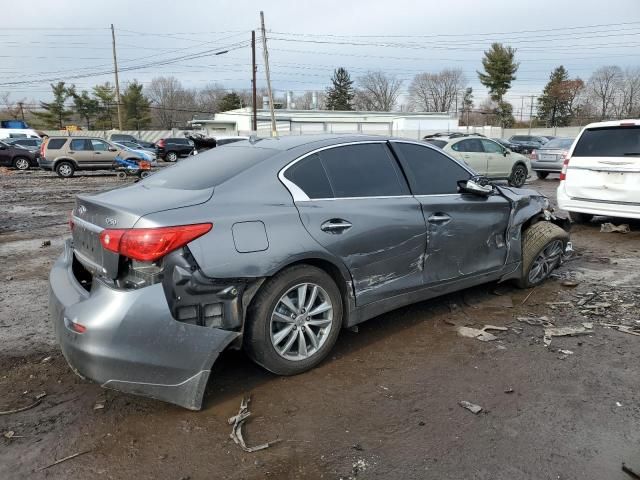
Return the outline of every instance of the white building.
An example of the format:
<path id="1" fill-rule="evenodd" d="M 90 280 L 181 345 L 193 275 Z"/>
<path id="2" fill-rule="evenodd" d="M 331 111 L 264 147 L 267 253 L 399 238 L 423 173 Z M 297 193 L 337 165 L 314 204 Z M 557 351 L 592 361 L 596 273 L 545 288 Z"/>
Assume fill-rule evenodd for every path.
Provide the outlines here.
<path id="1" fill-rule="evenodd" d="M 358 133 L 392 135 L 419 138 L 428 133 L 454 131 L 458 131 L 458 119 L 447 113 L 413 112 L 382 112 L 307 110 L 287 110 L 279 109 L 275 111 L 278 134 L 334 133 Z M 193 126 L 207 131 L 209 135 L 232 134 L 246 135 L 252 133 L 252 108 L 243 108 L 215 114 L 214 119 L 201 119 L 188 122 Z M 258 134 L 262 136 L 271 134 L 271 118 L 268 110 L 257 110 Z"/>

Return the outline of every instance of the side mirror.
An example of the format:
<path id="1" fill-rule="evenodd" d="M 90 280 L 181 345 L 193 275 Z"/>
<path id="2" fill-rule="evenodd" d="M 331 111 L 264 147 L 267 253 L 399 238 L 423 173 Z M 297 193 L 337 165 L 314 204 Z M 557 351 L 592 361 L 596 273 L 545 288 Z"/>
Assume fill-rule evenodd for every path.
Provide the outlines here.
<path id="1" fill-rule="evenodd" d="M 506 157 L 509 153 L 510 155 L 510 151 L 509 150 L 505 148 L 504 150 L 503 148 L 503 156 L 505 156 Z"/>
<path id="2" fill-rule="evenodd" d="M 493 187 L 485 177 L 474 177 L 468 180 L 462 180 L 457 182 L 460 193 L 468 193 L 481 196 L 490 196 L 493 192 Z"/>
<path id="3" fill-rule="evenodd" d="M 7 148 L 4 144 L 0 144 L 0 150 L 5 150 Z"/>
<path id="4" fill-rule="evenodd" d="M 113 152 L 117 152 L 118 150 L 118 149 L 114 147 L 110 147 L 109 146 L 108 151 Z"/>

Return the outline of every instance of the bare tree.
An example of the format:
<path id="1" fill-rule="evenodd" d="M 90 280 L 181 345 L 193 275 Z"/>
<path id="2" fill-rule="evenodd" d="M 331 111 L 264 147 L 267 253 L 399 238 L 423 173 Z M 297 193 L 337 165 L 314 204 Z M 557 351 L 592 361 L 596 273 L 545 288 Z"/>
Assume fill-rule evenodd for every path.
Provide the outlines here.
<path id="1" fill-rule="evenodd" d="M 6 92 L 0 95 L 0 103 L 2 103 L 4 112 L 12 119 L 19 119 L 23 113 L 23 106 L 25 99 L 20 100 L 15 102 L 11 100 L 11 96 L 10 92 Z"/>
<path id="2" fill-rule="evenodd" d="M 212 115 L 219 110 L 218 107 L 220 100 L 227 92 L 223 85 L 216 83 L 208 84 L 197 91 L 196 98 L 198 109 L 204 112 L 211 112 Z"/>
<path id="3" fill-rule="evenodd" d="M 198 110 L 196 99 L 196 91 L 185 89 L 177 78 L 171 76 L 169 77 L 154 77 L 146 89 L 146 93 L 152 104 L 152 113 L 162 128 L 171 128 L 175 126 L 181 126 L 188 120 L 192 118 L 194 113 Z"/>
<path id="4" fill-rule="evenodd" d="M 402 84 L 402 81 L 393 76 L 380 71 L 369 71 L 364 76 L 357 78 L 357 85 L 354 103 L 357 110 L 380 111 L 391 111 L 396 106 Z"/>
<path id="5" fill-rule="evenodd" d="M 451 110 L 457 98 L 459 93 L 466 85 L 466 79 L 461 69 L 445 69 L 438 73 L 422 73 L 415 76 L 409 88 L 410 102 L 414 110 L 442 112 L 447 112 Z"/>
<path id="6" fill-rule="evenodd" d="M 614 113 L 613 112 L 618 95 L 620 91 L 623 78 L 622 70 L 617 66 L 612 65 L 599 68 L 593 73 L 590 78 L 587 86 L 589 94 L 597 106 L 598 115 L 601 120 Z"/>
<path id="7" fill-rule="evenodd" d="M 636 67 L 626 69 L 623 75 L 619 98 L 619 115 L 621 116 L 634 117 L 640 114 L 640 68 Z"/>

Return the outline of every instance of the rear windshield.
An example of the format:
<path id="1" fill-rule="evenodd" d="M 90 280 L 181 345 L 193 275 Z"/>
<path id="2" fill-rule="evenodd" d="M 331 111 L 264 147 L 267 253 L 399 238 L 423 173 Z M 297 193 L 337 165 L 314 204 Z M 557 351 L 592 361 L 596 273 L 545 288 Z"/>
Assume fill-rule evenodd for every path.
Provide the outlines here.
<path id="1" fill-rule="evenodd" d="M 558 138 L 548 141 L 544 146 L 545 149 L 569 149 L 571 146 L 574 140 L 569 138 L 567 139 L 562 138 Z"/>
<path id="2" fill-rule="evenodd" d="M 64 145 L 67 140 L 68 139 L 50 139 L 47 144 L 47 149 L 56 150 L 61 149 Z"/>
<path id="3" fill-rule="evenodd" d="M 609 127 L 589 129 L 584 131 L 579 140 L 573 152 L 573 156 L 584 157 L 611 157 L 640 156 L 640 126 L 634 126 L 632 127 Z"/>
<path id="4" fill-rule="evenodd" d="M 164 168 L 159 172 L 148 177 L 140 183 L 145 186 L 175 189 L 198 190 L 217 186 L 241 172 L 278 153 L 278 150 L 243 146 L 229 145 L 228 147 L 219 149 L 215 148 L 180 162 L 173 166 Z"/>
<path id="5" fill-rule="evenodd" d="M 443 148 L 447 145 L 447 142 L 442 140 L 428 139 L 425 140 L 425 141 L 437 147 L 442 149 Z"/>

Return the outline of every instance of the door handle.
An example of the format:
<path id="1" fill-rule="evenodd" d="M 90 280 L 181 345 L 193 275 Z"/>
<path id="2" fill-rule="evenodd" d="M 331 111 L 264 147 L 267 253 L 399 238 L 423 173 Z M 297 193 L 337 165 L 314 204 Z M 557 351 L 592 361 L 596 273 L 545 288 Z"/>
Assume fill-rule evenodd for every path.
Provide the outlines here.
<path id="1" fill-rule="evenodd" d="M 321 226 L 321 230 L 330 233 L 341 233 L 346 230 L 352 227 L 351 223 L 345 220 L 341 219 L 331 219 L 324 222 Z"/>
<path id="2" fill-rule="evenodd" d="M 93 153 L 97 154 L 101 154 L 101 152 L 97 151 Z"/>
<path id="3" fill-rule="evenodd" d="M 427 219 L 429 223 L 445 223 L 451 220 L 451 218 L 449 215 L 442 213 L 437 213 L 432 215 Z"/>

